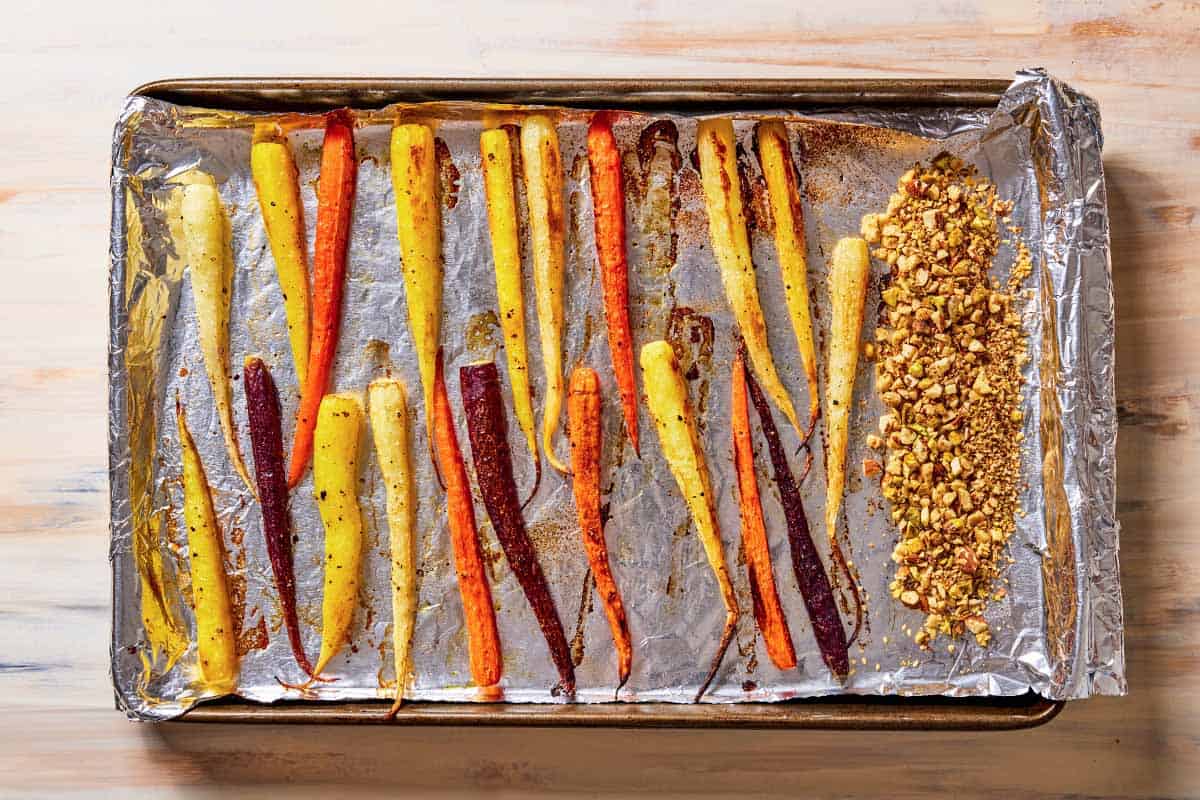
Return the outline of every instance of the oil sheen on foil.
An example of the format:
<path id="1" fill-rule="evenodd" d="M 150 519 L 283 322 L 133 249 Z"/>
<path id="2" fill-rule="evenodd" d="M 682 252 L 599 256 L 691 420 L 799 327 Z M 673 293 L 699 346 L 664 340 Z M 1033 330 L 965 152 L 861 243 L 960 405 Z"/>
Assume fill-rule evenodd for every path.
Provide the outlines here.
<path id="1" fill-rule="evenodd" d="M 742 612 L 737 634 L 705 702 L 773 701 L 838 693 L 977 696 L 1036 692 L 1056 700 L 1125 692 L 1123 631 L 1114 489 L 1113 309 L 1099 115 L 1095 102 L 1036 70 L 1019 73 L 997 108 L 870 108 L 732 113 L 751 187 L 761 184 L 751 142 L 755 123 L 767 114 L 785 119 L 803 183 L 811 293 L 822 373 L 829 314 L 826 261 L 838 237 L 857 234 L 862 214 L 883 210 L 899 176 L 915 162 L 948 150 L 975 164 L 1015 206 L 1011 218 L 1036 265 L 1021 300 L 1031 359 L 1026 369 L 1022 507 L 1009 548 L 1008 595 L 986 608 L 995 638 L 988 648 L 943 637 L 924 652 L 901 629 L 918 629 L 922 618 L 889 597 L 894 532 L 876 481 L 862 479 L 863 439 L 881 410 L 869 363 L 861 364 L 852 419 L 844 539 L 863 583 L 868 625 L 851 649 L 852 675 L 840 685 L 823 665 L 792 573 L 782 512 L 763 452 L 757 465 L 776 577 L 799 661 L 786 673 L 772 666 L 755 627 L 740 539 L 729 422 L 729 381 L 735 330 L 712 256 L 698 174 L 692 162 L 697 115 L 622 115 L 614 128 L 625 159 L 631 301 L 635 346 L 666 337 L 683 353 L 716 492 L 724 542 Z M 281 297 L 248 166 L 255 114 L 188 108 L 146 98 L 128 100 L 114 135 L 110 355 L 111 557 L 114 577 L 113 676 L 119 705 L 134 718 L 170 719 L 204 698 L 196 663 L 174 403 L 183 401 L 210 480 L 225 544 L 242 655 L 239 696 L 262 703 L 299 695 L 281 685 L 303 680 L 287 644 L 256 505 L 229 465 L 200 351 L 172 179 L 195 166 L 215 175 L 229 216 L 235 269 L 230 331 L 231 370 L 252 354 L 265 359 L 279 385 L 288 443 L 299 398 Z M 431 122 L 444 146 L 440 167 L 445 271 L 443 334 L 452 407 L 460 410 L 458 366 L 493 357 L 505 373 L 478 150 L 482 128 L 519 119 L 520 110 L 441 102 L 361 112 L 355 134 L 359 163 L 343 318 L 332 389 L 353 392 L 388 371 L 409 386 L 417 492 L 419 601 L 408 699 L 473 701 L 462 613 L 441 493 L 428 459 L 413 341 L 408 329 L 388 156 L 389 128 L 398 114 Z M 620 700 L 690 702 L 707 669 L 724 621 L 720 597 L 643 403 L 641 459 L 627 445 L 611 371 L 594 247 L 583 110 L 548 109 L 557 118 L 566 182 L 567 226 L 565 364 L 590 364 L 603 376 L 606 536 L 634 638 L 633 670 Z M 588 573 L 568 479 L 549 469 L 525 516 L 577 663 L 577 702 L 613 702 L 616 670 L 609 630 Z M 359 493 L 365 520 L 364 576 L 351 642 L 308 696 L 330 701 L 391 697 L 395 687 L 384 487 L 367 435 Z M 503 645 L 503 698 L 509 702 L 565 702 L 550 693 L 557 677 L 539 629 L 478 501 L 476 510 Z M 319 650 L 323 539 L 309 475 L 291 495 L 298 603 L 306 650 Z M 789 391 L 801 406 L 806 392 L 769 229 L 752 230 L 753 254 L 773 353 Z M 297 159 L 311 251 L 322 119 L 291 114 L 289 142 Z M 526 247 L 527 330 L 538 419 L 544 390 Z M 818 459 L 802 490 L 809 519 L 822 520 L 825 473 Z M 518 486 L 532 486 L 532 467 L 514 419 L 509 423 Z M 1016 253 L 1012 235 L 994 267 L 1003 279 Z M 234 381 L 234 406 L 247 454 L 242 387 Z M 795 470 L 800 464 L 796 432 L 780 424 Z M 158 615 L 156 642 L 147 640 L 146 615 Z M 817 548 L 829 556 L 817 522 Z M 867 309 L 880 302 L 873 284 Z"/>

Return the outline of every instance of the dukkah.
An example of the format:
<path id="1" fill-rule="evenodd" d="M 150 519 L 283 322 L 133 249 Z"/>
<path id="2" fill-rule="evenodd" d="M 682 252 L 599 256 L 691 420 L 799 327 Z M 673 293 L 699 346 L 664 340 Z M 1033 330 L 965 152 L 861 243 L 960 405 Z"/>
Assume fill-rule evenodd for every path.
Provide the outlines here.
<path id="1" fill-rule="evenodd" d="M 875 335 L 876 385 L 888 410 L 878 421 L 878 433 L 868 436 L 868 445 L 885 452 L 882 485 L 900 536 L 892 557 L 897 566 L 890 588 L 893 597 L 927 615 L 914 640 L 925 647 L 939 634 L 972 634 L 981 646 L 991 642 L 991 630 L 982 613 L 989 599 L 1006 591 L 995 584 L 1006 562 L 1006 544 L 1014 529 L 1022 442 L 1021 369 L 1028 359 L 1021 319 L 1014 306 L 1014 295 L 1030 271 L 1029 256 L 1022 248 L 1005 287 L 989 275 L 1002 237 L 998 221 L 1009 214 L 1012 204 L 998 199 L 995 187 L 956 157 L 942 154 L 929 167 L 916 167 L 902 175 L 885 213 L 864 218 L 861 233 L 876 246 L 872 255 L 888 264 L 890 281 L 882 291 L 883 319 Z"/>

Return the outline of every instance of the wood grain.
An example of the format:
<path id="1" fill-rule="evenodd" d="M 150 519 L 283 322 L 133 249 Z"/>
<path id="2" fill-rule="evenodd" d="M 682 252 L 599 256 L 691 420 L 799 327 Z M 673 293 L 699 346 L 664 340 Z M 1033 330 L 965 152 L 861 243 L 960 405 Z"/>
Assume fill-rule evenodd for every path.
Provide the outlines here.
<path id="1" fill-rule="evenodd" d="M 353 796 L 598 793 L 638 796 L 861 794 L 896 797 L 959 793 L 990 797 L 1097 796 L 1200 796 L 1200 557 L 1195 477 L 1200 465 L 1200 335 L 1200 258 L 1200 3 L 969 0 L 855 4 L 612 2 L 566 6 L 544 0 L 508 6 L 491 18 L 483 3 L 361 6 L 331 17 L 321 4 L 296 0 L 284 11 L 232 0 L 182 6 L 122 2 L 37 5 L 7 18 L 0 35 L 0 99 L 9 121 L 0 131 L 0 259 L 9 282 L 0 302 L 0 632 L 0 714 L 6 733 L 0 760 L 0 795 L 178 795 L 220 787 L 233 797 L 286 785 L 290 797 L 326 796 L 334 783 Z M 131 724 L 113 710 L 106 670 L 109 614 L 105 416 L 106 271 L 109 132 L 126 90 L 157 77 L 210 74 L 320 74 L 489 76 L 903 76 L 994 77 L 1039 64 L 1097 98 L 1103 111 L 1118 313 L 1119 477 L 1130 697 L 1072 703 L 1054 723 L 1032 732 L 982 735 L 740 732 L 287 728 Z"/>

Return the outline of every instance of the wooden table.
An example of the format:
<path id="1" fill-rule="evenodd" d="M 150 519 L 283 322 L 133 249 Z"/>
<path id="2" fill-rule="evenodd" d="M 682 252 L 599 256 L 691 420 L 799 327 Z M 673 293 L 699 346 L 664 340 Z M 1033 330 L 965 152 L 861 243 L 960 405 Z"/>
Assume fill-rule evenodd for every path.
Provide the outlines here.
<path id="1" fill-rule="evenodd" d="M 220 1 L 169 9 L 159 3 L 56 3 L 9 14 L 1 31 L 0 255 L 6 286 L 0 297 L 0 699 L 0 795 L 175 793 L 216 785 L 250 795 L 287 782 L 289 797 L 322 796 L 336 783 L 344 794 L 601 792 L 653 796 L 864 793 L 893 797 L 956 792 L 1007 797 L 1200 795 L 1200 575 L 1195 498 L 1200 459 L 1200 317 L 1192 307 L 1200 274 L 1200 3 L 1017 2 L 890 3 L 850 12 L 848 3 L 745 2 L 736 13 L 705 3 L 604 2 L 567 10 L 555 2 L 443 4 L 343 4 L 347 17 L 323 16 L 318 3 L 295 2 L 289 11 L 269 12 L 253 3 Z M 1073 703 L 1051 725 L 1031 732 L 980 735 L 645 731 L 261 728 L 132 724 L 114 711 L 106 672 L 110 605 L 107 554 L 105 372 L 109 134 L 125 91 L 158 77 L 213 74 L 312 74 L 506 76 L 1005 76 L 1024 65 L 1042 65 L 1098 99 L 1103 113 L 1118 313 L 1119 487 L 1130 697 Z"/>

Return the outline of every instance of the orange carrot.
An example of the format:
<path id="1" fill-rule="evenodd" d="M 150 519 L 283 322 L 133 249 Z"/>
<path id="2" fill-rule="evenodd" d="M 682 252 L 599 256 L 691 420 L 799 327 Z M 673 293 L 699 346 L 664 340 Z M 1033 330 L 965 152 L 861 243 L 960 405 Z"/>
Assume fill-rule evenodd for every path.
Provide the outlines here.
<path id="1" fill-rule="evenodd" d="M 470 665 L 473 679 L 480 689 L 492 687 L 502 678 L 501 651 L 490 587 L 483 565 L 483 558 L 475 521 L 471 491 L 461 450 L 458 441 L 444 377 L 443 358 L 439 348 L 436 364 L 433 404 L 434 435 L 436 443 L 436 453 L 445 483 L 450 533 L 467 630 Z"/>
<path id="2" fill-rule="evenodd" d="M 624 192 L 621 156 L 616 143 L 609 114 L 602 112 L 593 116 L 588 133 L 587 142 L 594 213 L 595 241 L 600 270 L 607 331 L 614 372 L 621 399 L 627 434 L 635 451 L 640 458 L 637 391 L 633 363 L 632 334 L 630 326 L 628 292 L 628 265 L 625 248 L 626 233 Z"/>
<path id="3" fill-rule="evenodd" d="M 288 485 L 292 489 L 299 483 L 312 456 L 314 432 L 320 403 L 329 385 L 337 344 L 346 267 L 345 261 L 354 201 L 356 166 L 352 120 L 348 111 L 337 111 L 327 117 L 321 161 L 313 268 L 312 334 L 306 380 L 301 393 L 301 401 L 293 443 Z"/>
<path id="4" fill-rule="evenodd" d="M 740 348 L 732 369 L 731 420 L 734 456 L 737 477 L 742 537 L 756 622 L 763 636 L 771 661 L 780 669 L 792 669 L 797 665 L 796 656 L 788 625 L 777 593 L 755 472 L 753 447 L 749 416 L 744 360 Z"/>
<path id="5" fill-rule="evenodd" d="M 611 570 L 604 534 L 600 507 L 601 409 L 600 383 L 597 373 L 589 367 L 578 367 L 571 374 L 568 390 L 568 425 L 574 493 L 579 523 L 587 556 L 613 637 L 618 659 L 618 691 L 629 679 L 632 657 L 631 636 L 621 597 Z"/>

